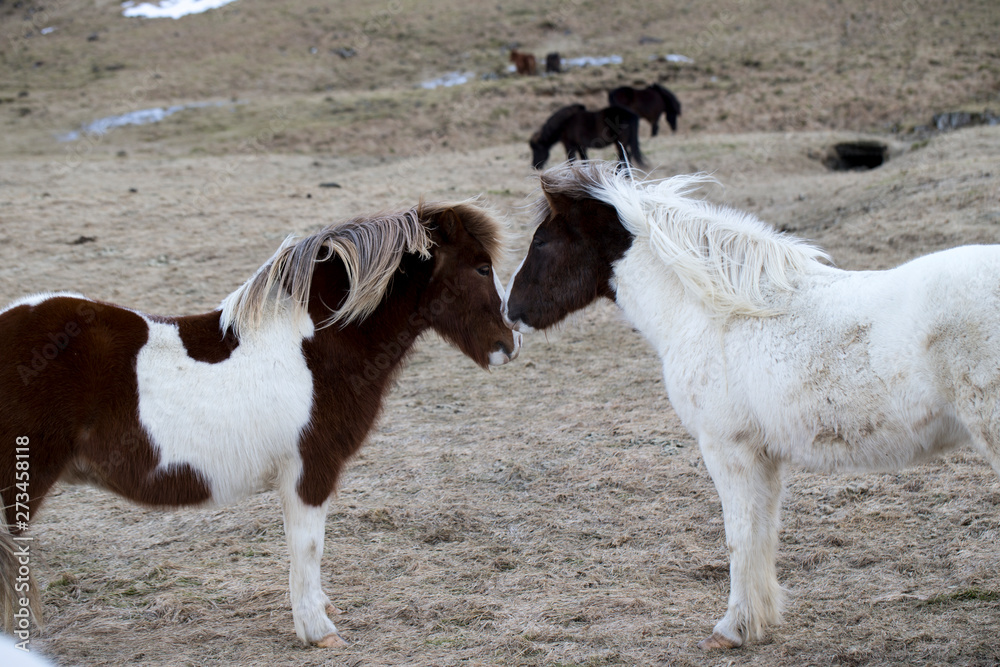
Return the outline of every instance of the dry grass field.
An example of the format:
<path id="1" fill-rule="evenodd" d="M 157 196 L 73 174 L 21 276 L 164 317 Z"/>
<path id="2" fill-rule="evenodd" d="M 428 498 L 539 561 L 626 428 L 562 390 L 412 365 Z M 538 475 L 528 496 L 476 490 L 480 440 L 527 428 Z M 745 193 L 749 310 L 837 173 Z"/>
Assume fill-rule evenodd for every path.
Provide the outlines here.
<path id="1" fill-rule="evenodd" d="M 705 193 L 818 243 L 845 269 L 878 269 L 955 244 L 1000 242 L 1000 127 L 977 127 L 942 134 L 920 130 L 937 111 L 1000 109 L 1000 8 L 993 2 L 735 0 L 723 3 L 665 2 L 607 6 L 590 0 L 368 3 L 246 0 L 179 21 L 124 19 L 116 1 L 2 2 L 0 6 L 0 301 L 47 289 L 71 289 L 154 313 L 193 313 L 210 309 L 265 261 L 287 233 L 307 233 L 340 218 L 419 200 L 481 196 L 506 217 L 516 242 L 500 274 L 508 277 L 526 248 L 536 182 L 525 139 L 557 106 L 578 100 L 598 107 L 608 87 L 660 80 L 685 104 L 678 134 L 640 137 L 657 176 L 705 169 L 724 184 Z M 1000 664 L 1000 480 L 981 459 L 965 451 L 900 473 L 871 475 L 788 474 L 778 568 L 789 594 L 786 619 L 764 642 L 725 654 L 703 654 L 695 647 L 725 610 L 728 570 L 720 505 L 697 449 L 666 401 L 655 355 L 609 303 L 602 302 L 550 333 L 528 335 L 518 361 L 487 374 L 433 335 L 423 339 L 388 400 L 379 427 L 345 474 L 327 523 L 323 585 L 345 614 L 335 620 L 351 647 L 328 651 L 300 646 L 294 636 L 287 589 L 287 555 L 276 496 L 266 492 L 232 507 L 163 511 L 140 508 L 91 488 L 60 486 L 30 528 L 47 621 L 31 646 L 62 665 L 779 665 Z M 529 79 L 507 76 L 505 47 L 515 42 L 537 54 L 622 55 L 622 64 Z M 818 158 L 834 142 L 876 138 L 890 147 L 890 162 L 868 172 L 830 172 Z M 101 117 L 143 108 L 202 103 L 159 122 L 62 143 L 55 137 Z M 420 89 L 420 81 L 462 70 L 498 75 L 451 88 Z M 649 59 L 671 53 L 688 55 L 693 64 Z"/>

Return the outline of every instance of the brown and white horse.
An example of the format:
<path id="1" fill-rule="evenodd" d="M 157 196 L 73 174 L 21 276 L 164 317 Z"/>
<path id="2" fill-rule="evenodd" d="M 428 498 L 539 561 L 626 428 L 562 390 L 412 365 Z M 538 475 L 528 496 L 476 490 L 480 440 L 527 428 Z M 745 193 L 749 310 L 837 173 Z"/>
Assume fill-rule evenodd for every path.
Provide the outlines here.
<path id="1" fill-rule="evenodd" d="M 290 557 L 290 592 L 295 630 L 301 641 L 327 647 L 345 644 L 327 614 L 336 611 L 321 586 L 320 571 L 327 506 L 343 467 L 362 444 L 378 417 L 384 396 L 418 336 L 432 328 L 482 367 L 504 364 L 517 356 L 521 338 L 502 317 L 504 290 L 492 269 L 502 250 L 502 230 L 497 221 L 478 206 L 468 203 L 425 204 L 389 215 L 353 219 L 299 240 L 288 239 L 256 274 L 223 301 L 219 309 L 202 315 L 161 317 L 63 292 L 20 298 L 0 313 L 0 491 L 6 512 L 0 528 L 0 570 L 4 621 L 10 630 L 13 606 L 27 607 L 24 589 L 15 590 L 14 544 L 56 480 L 92 483 L 149 506 L 217 505 L 235 502 L 262 488 L 275 488 L 281 499 Z"/>

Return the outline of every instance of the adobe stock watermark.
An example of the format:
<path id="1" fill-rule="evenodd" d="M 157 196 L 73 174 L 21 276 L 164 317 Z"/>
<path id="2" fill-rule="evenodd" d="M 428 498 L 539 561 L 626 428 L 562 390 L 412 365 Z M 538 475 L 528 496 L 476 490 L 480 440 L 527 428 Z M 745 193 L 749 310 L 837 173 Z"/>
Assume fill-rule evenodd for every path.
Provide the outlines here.
<path id="1" fill-rule="evenodd" d="M 373 36 L 384 30 L 392 24 L 395 16 L 403 12 L 405 4 L 400 0 L 389 0 L 383 8 L 372 8 L 367 19 L 360 25 L 355 25 L 352 31 L 351 48 L 360 51 L 371 45 Z"/>
<path id="2" fill-rule="evenodd" d="M 73 340 L 83 332 L 83 327 L 80 322 L 86 325 L 92 323 L 96 317 L 99 306 L 90 302 L 84 302 L 77 306 L 76 314 L 80 320 L 70 320 L 61 328 L 44 334 L 47 341 L 36 346 L 32 349 L 30 359 L 18 365 L 16 369 L 24 385 L 28 386 L 46 370 L 51 362 L 70 346 Z"/>
<path id="3" fill-rule="evenodd" d="M 443 280 L 444 288 L 443 292 L 428 304 L 410 315 L 407 321 L 409 326 L 398 333 L 395 339 L 379 344 L 380 352 L 373 357 L 364 360 L 362 373 L 353 375 L 348 379 L 352 390 L 356 395 L 363 392 L 381 377 L 403 357 L 422 332 L 430 326 L 435 317 L 442 315 L 450 304 L 455 303 L 459 295 L 465 292 L 467 288 L 447 278 Z"/>
<path id="4" fill-rule="evenodd" d="M 701 30 L 688 39 L 685 47 L 687 55 L 695 60 L 701 59 L 712 45 L 720 41 L 728 38 L 731 28 L 740 16 L 754 7 L 755 0 L 736 0 L 727 7 L 716 13 L 715 17 Z"/>
<path id="5" fill-rule="evenodd" d="M 14 600 L 13 629 L 16 640 L 15 647 L 28 653 L 31 636 L 31 597 L 37 593 L 31 589 L 34 583 L 31 573 L 31 558 L 30 545 L 33 538 L 22 535 L 30 523 L 30 439 L 26 436 L 17 436 L 15 440 L 15 507 L 15 525 L 18 535 L 11 537 L 15 543 L 13 555 L 17 568 L 13 591 L 18 595 Z"/>

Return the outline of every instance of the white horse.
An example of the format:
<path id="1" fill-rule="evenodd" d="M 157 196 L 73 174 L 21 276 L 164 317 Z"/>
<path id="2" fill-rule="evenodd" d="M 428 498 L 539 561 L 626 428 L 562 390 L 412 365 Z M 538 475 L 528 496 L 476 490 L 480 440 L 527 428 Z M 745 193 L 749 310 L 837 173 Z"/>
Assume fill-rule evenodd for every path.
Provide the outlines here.
<path id="1" fill-rule="evenodd" d="M 714 206 L 687 196 L 709 178 L 698 174 L 640 182 L 610 164 L 591 162 L 558 167 L 543 174 L 538 226 L 530 250 L 509 286 L 508 315 L 523 330 L 548 327 L 602 295 L 613 299 L 661 356 L 666 390 L 675 411 L 698 444 L 721 499 L 730 556 L 731 589 L 727 611 L 701 648 L 733 648 L 760 637 L 768 625 L 781 621 L 782 597 L 775 566 L 783 469 L 789 464 L 817 471 L 891 471 L 969 443 L 1000 472 L 1000 246 L 967 246 L 933 254 L 888 271 L 844 271 L 828 265 L 821 250 L 776 231 L 749 214 Z"/>

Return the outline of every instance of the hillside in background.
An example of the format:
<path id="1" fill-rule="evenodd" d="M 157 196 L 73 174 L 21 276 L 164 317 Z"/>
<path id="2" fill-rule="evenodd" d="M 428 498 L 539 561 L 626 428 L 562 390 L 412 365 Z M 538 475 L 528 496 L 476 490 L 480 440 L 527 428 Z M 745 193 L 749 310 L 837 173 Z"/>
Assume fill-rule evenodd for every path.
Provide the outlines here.
<path id="1" fill-rule="evenodd" d="M 389 0 L 383 3 L 244 0 L 180 20 L 125 18 L 118 2 L 84 0 L 22 1 L 0 1 L 0 152 L 30 155 L 60 149 L 55 138 L 100 118 L 144 108 L 203 103 L 215 105 L 184 111 L 157 125 L 119 130 L 93 150 L 98 153 L 128 150 L 179 155 L 234 152 L 268 126 L 279 131 L 268 137 L 270 150 L 347 155 L 408 155 L 524 141 L 555 108 L 574 101 L 603 107 L 609 87 L 661 82 L 677 93 L 684 105 L 681 132 L 733 132 L 831 129 L 875 132 L 906 131 L 944 110 L 997 108 L 1000 89 L 1000 11 L 993 0 L 931 2 L 924 0 L 844 0 L 801 4 L 792 0 L 736 0 L 727 3 L 673 2 L 615 4 L 588 0 L 484 2 Z M 620 55 L 621 64 L 574 68 L 557 76 L 525 78 L 508 74 L 508 51 L 514 44 L 540 57 L 555 50 L 565 58 Z M 471 74 L 468 84 L 425 91 L 419 85 L 452 72 Z M 665 62 L 668 54 L 682 55 L 692 62 Z"/>

